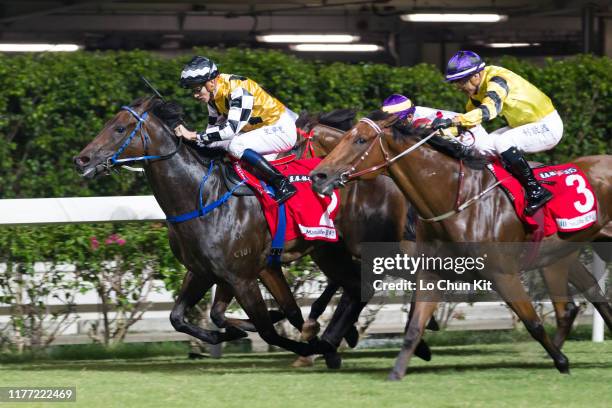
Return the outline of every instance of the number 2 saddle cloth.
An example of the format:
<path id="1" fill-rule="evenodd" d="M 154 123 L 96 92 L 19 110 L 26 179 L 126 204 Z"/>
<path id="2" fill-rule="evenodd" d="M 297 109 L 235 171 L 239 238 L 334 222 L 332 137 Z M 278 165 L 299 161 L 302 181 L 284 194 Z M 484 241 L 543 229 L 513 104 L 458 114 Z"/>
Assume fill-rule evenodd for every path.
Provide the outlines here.
<path id="1" fill-rule="evenodd" d="M 285 202 L 286 226 L 285 240 L 289 241 L 301 237 L 307 240 L 319 240 L 335 242 L 339 239 L 338 234 L 334 224 L 334 220 L 338 212 L 340 201 L 340 195 L 337 188 L 330 197 L 320 195 L 311 190 L 312 183 L 308 175 L 320 162 L 321 158 L 315 158 L 295 160 L 295 155 L 289 157 L 270 162 L 297 188 L 297 193 Z M 271 235 L 275 237 L 279 211 L 279 207 L 274 200 L 271 192 L 265 184 L 250 173 L 237 162 L 233 162 L 235 172 L 253 189 L 254 189 L 262 207 Z"/>

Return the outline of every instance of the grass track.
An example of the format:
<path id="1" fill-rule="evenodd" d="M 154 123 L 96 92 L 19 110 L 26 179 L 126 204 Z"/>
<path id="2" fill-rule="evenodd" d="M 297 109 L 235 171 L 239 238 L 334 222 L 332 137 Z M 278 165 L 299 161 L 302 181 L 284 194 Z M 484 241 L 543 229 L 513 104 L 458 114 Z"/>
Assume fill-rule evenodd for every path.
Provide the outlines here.
<path id="1" fill-rule="evenodd" d="M 549 359 L 535 342 L 506 344 L 439 347 L 433 349 L 434 358 L 430 363 L 414 360 L 404 381 L 395 384 L 384 380 L 398 350 L 369 350 L 344 353 L 343 368 L 336 372 L 328 372 L 320 360 L 314 368 L 294 370 L 288 367 L 294 356 L 285 353 L 249 354 L 226 355 L 223 359 L 194 361 L 173 357 L 161 357 L 133 360 L 50 361 L 0 365 L 0 386 L 77 386 L 77 403 L 19 404 L 0 403 L 0 408 L 33 406 L 68 407 L 236 407 L 332 407 L 336 408 L 373 407 L 612 407 L 612 341 L 600 344 L 585 342 L 570 342 L 563 348 L 571 363 L 571 376 L 558 374 Z"/>

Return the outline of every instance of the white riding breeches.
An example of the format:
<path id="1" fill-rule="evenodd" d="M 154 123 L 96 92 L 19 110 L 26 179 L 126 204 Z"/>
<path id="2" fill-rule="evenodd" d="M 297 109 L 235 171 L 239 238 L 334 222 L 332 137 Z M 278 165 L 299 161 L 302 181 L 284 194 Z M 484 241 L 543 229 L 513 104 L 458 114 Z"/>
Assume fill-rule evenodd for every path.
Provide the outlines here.
<path id="1" fill-rule="evenodd" d="M 295 122 L 297 115 L 291 111 L 287 109 L 274 124 L 266 126 L 244 133 L 240 133 L 229 139 L 211 143 L 210 147 L 222 148 L 227 151 L 234 157 L 240 159 L 245 149 L 251 149 L 256 152 L 263 155 L 272 155 L 290 150 L 295 144 L 297 137 Z M 273 157 L 265 157 L 269 159 Z"/>
<path id="2" fill-rule="evenodd" d="M 556 110 L 537 122 L 526 124 L 515 128 L 505 127 L 499 129 L 489 134 L 475 137 L 474 147 L 479 151 L 485 154 L 501 154 L 514 146 L 526 153 L 534 153 L 546 151 L 551 149 L 558 144 L 563 134 L 563 123 Z"/>

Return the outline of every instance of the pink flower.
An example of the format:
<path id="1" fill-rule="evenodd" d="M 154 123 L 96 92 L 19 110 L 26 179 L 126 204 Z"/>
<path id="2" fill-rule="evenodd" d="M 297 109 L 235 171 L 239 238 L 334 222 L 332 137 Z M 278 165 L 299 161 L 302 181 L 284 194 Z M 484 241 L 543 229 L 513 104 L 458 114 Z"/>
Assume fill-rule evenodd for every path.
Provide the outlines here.
<path id="1" fill-rule="evenodd" d="M 117 244 L 121 246 L 125 244 L 126 240 L 120 237 L 120 235 L 115 233 L 108 236 L 104 241 L 106 245 Z"/>
<path id="2" fill-rule="evenodd" d="M 99 242 L 95 236 L 91 236 L 93 237 L 90 237 L 90 245 L 91 249 L 95 251 L 96 250 L 99 248 L 100 244 Z"/>

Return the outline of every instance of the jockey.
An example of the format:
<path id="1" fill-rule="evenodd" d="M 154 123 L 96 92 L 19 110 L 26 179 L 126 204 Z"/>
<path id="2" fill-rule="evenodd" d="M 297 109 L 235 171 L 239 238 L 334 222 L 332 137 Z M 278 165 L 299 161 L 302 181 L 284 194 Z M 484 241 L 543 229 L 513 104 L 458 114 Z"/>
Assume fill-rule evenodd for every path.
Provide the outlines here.
<path id="1" fill-rule="evenodd" d="M 446 79 L 469 97 L 466 114 L 458 115 L 451 120 L 443 119 L 431 125 L 438 128 L 453 126 L 471 127 L 501 115 L 507 120 L 509 126 L 497 130 L 485 138 L 476 139 L 476 144 L 492 147 L 499 154 L 509 170 L 518 180 L 525 189 L 527 203 L 525 214 L 530 215 L 552 198 L 552 194 L 537 181 L 522 153 L 534 153 L 549 150 L 558 144 L 563 134 L 563 123 L 549 97 L 522 77 L 504 68 L 496 66 L 487 66 L 478 55 L 470 51 L 459 51 L 449 61 L 446 72 Z"/>
<path id="2" fill-rule="evenodd" d="M 384 100 L 381 110 L 388 113 L 392 113 L 396 115 L 404 126 L 421 126 L 428 125 L 440 116 L 443 118 L 452 118 L 458 115 L 456 112 L 442 110 L 419 106 L 415 106 L 410 99 L 403 95 L 399 94 L 393 94 Z M 478 125 L 469 130 L 472 135 L 475 139 L 488 136 L 487 132 L 482 126 Z M 447 129 L 443 129 L 445 136 L 453 137 L 458 136 L 458 130 L 455 126 Z M 487 154 L 493 153 L 485 149 L 482 153 Z"/>
<path id="3" fill-rule="evenodd" d="M 196 55 L 182 70 L 180 82 L 181 86 L 192 90 L 194 98 L 207 104 L 209 116 L 206 130 L 199 132 L 189 131 L 181 124 L 174 130 L 177 135 L 196 142 L 201 147 L 223 148 L 232 156 L 251 165 L 264 182 L 274 187 L 276 203 L 281 204 L 296 193 L 296 188 L 262 156 L 291 150 L 297 140 L 295 121 L 298 116 L 252 80 L 241 76 L 220 73 L 212 60 Z"/>

